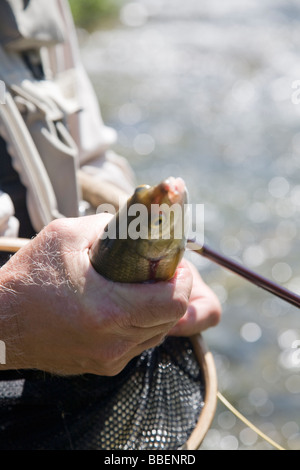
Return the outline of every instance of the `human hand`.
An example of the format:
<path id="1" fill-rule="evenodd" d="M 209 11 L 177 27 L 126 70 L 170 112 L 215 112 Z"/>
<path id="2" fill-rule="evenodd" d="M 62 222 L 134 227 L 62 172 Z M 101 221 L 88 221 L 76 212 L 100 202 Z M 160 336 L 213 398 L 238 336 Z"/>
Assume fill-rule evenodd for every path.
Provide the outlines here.
<path id="1" fill-rule="evenodd" d="M 183 263 L 189 266 L 193 277 L 193 284 L 188 306 L 185 314 L 170 331 L 168 335 L 179 336 L 190 336 L 205 330 L 208 328 L 215 326 L 219 323 L 221 315 L 221 306 L 219 300 L 213 292 L 202 279 L 198 271 L 194 265 L 183 259 Z M 180 265 L 178 269 L 182 269 Z"/>
<path id="2" fill-rule="evenodd" d="M 110 216 L 108 213 L 75 219 L 60 219 L 51 223 L 33 240 L 12 257 L 0 272 L 0 309 L 1 339 L 6 342 L 7 361 L 0 369 L 25 368 L 34 368 L 60 374 L 74 374 L 91 373 L 103 375 L 114 375 L 121 371 L 131 359 L 146 349 L 159 344 L 172 328 L 185 313 L 188 308 L 193 276 L 190 269 L 186 263 L 182 263 L 173 279 L 169 281 L 150 284 L 126 284 L 116 283 L 105 279 L 94 270 L 89 259 L 88 251 L 94 240 L 104 229 Z"/>

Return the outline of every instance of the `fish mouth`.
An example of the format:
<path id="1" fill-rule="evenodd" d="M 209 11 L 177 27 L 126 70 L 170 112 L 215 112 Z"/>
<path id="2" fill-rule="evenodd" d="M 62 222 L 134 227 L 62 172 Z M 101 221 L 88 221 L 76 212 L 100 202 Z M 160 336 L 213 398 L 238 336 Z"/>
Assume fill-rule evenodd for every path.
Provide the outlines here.
<path id="1" fill-rule="evenodd" d="M 187 197 L 187 192 L 184 180 L 179 177 L 175 177 L 177 178 L 171 176 L 166 179 L 156 186 L 152 187 L 149 193 L 149 198 L 153 204 L 158 204 L 167 203 L 168 205 L 179 204 L 183 204 Z"/>
<path id="2" fill-rule="evenodd" d="M 145 205 L 149 208 L 153 204 L 161 204 L 166 203 L 169 205 L 178 204 L 183 205 L 187 200 L 187 191 L 184 180 L 180 177 L 176 177 L 170 176 L 157 185 L 155 186 L 142 185 L 137 188 L 130 202 L 131 204 L 136 202 L 141 203 Z"/>
<path id="3" fill-rule="evenodd" d="M 169 177 L 162 183 L 163 189 L 167 192 L 168 198 L 172 204 L 178 203 L 178 202 L 182 201 L 183 196 L 186 192 L 186 188 L 185 183 L 183 179 L 179 177 L 175 178 L 176 177 Z"/>

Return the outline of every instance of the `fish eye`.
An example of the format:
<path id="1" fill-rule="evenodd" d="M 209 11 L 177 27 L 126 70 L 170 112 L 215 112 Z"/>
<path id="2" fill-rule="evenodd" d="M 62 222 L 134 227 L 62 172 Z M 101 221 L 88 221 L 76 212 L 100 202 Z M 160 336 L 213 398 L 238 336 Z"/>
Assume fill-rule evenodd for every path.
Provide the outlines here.
<path id="1" fill-rule="evenodd" d="M 160 211 L 157 217 L 155 218 L 154 219 L 152 223 L 154 224 L 152 225 L 158 226 L 162 224 L 163 220 L 163 212 Z"/>

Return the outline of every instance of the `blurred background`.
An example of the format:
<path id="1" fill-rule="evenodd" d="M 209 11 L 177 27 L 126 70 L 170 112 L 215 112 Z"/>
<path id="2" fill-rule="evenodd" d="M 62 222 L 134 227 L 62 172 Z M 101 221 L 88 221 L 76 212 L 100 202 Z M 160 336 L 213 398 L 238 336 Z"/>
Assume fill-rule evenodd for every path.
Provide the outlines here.
<path id="1" fill-rule="evenodd" d="M 300 103 L 300 18 L 299 1 L 271 0 L 229 0 L 222 2 L 215 0 L 140 0 L 128 2 L 117 0 L 71 0 L 71 5 L 77 25 L 83 62 L 97 93 L 105 122 L 118 130 L 119 139 L 115 150 L 128 158 L 136 173 L 138 183 L 156 183 L 166 176 L 182 176 L 186 182 L 192 204 L 205 204 L 205 243 L 271 279 L 300 294 Z M 203 258 L 189 255 L 222 303 L 223 315 L 221 323 L 202 335 L 215 358 L 220 391 L 252 422 L 276 441 L 288 449 L 300 449 L 300 311 Z M 219 403 L 214 420 L 201 449 L 273 449 Z"/>

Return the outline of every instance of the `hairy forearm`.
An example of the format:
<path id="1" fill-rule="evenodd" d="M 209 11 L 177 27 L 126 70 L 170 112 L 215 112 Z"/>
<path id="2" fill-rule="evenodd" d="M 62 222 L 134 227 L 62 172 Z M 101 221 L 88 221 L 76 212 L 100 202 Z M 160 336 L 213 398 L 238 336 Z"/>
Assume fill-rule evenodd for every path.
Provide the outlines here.
<path id="1" fill-rule="evenodd" d="M 15 369 L 24 367 L 24 357 L 22 349 L 22 339 L 20 335 L 20 314 L 19 310 L 20 306 L 20 300 L 14 286 L 14 273 L 9 271 L 8 269 L 2 268 L 0 271 L 0 339 L 1 341 L 0 370 Z"/>
<path id="2" fill-rule="evenodd" d="M 54 304 L 61 285 L 68 283 L 68 276 L 65 275 L 59 247 L 60 238 L 58 234 L 45 232 L 41 235 L 42 245 L 32 241 L 29 246 L 14 255 L 0 270 L 0 339 L 2 347 L 2 358 L 0 355 L 0 370 L 38 367 L 34 355 L 30 352 L 36 342 L 34 334 L 37 323 L 37 316 L 43 319 L 43 303 L 48 302 L 52 295 Z M 5 345 L 5 359 L 3 351 L 3 345 Z"/>

